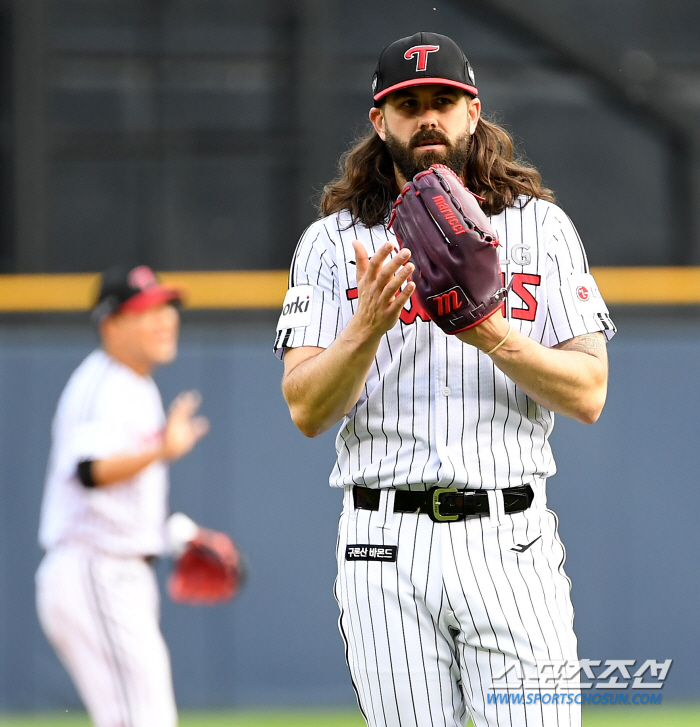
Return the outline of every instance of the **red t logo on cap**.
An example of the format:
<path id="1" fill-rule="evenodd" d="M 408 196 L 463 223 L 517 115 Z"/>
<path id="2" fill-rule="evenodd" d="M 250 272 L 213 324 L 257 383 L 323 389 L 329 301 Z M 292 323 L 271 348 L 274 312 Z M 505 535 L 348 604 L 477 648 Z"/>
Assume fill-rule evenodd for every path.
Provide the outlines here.
<path id="1" fill-rule="evenodd" d="M 156 276 L 148 266 L 140 266 L 131 270 L 128 275 L 128 283 L 133 288 L 143 290 L 158 283 Z"/>
<path id="2" fill-rule="evenodd" d="M 404 57 L 406 60 L 410 60 L 413 56 L 417 56 L 416 71 L 426 71 L 428 55 L 429 53 L 439 51 L 440 47 L 439 45 L 421 45 L 410 48 L 405 52 Z"/>

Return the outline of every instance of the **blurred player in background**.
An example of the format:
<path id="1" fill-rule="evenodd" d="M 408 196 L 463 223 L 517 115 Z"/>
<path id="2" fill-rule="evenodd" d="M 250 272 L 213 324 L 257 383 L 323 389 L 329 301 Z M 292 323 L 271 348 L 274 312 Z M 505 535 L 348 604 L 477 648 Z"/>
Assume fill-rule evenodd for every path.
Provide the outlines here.
<path id="1" fill-rule="evenodd" d="M 321 205 L 322 218 L 309 227 L 297 246 L 274 349 L 284 358 L 283 391 L 293 419 L 304 435 L 315 436 L 341 421 L 336 443 L 337 459 L 329 483 L 346 491 L 337 549 L 339 621 L 358 701 L 369 727 L 463 727 L 470 715 L 477 727 L 573 727 L 580 724 L 580 707 L 569 701 L 543 703 L 542 694 L 525 694 L 522 682 L 506 692 L 516 700 L 495 703 L 492 681 L 509 666 L 529 674 L 544 660 L 577 663 L 570 584 L 562 568 L 565 557 L 554 514 L 546 508 L 546 478 L 556 471 L 548 441 L 556 411 L 590 424 L 599 417 L 608 391 L 606 341 L 615 331 L 589 270 L 583 246 L 569 218 L 557 207 L 536 170 L 514 159 L 511 139 L 503 129 L 483 119 L 472 69 L 462 51 L 449 37 L 420 32 L 392 43 L 381 53 L 372 87 L 371 132 L 345 156 L 341 177 L 326 188 Z M 447 165 L 477 195 L 500 240 L 500 265 L 510 292 L 502 310 L 459 335 L 446 335 L 416 299 L 409 250 L 400 250 L 388 224 L 393 202 L 406 182 L 436 163 Z"/>
<path id="2" fill-rule="evenodd" d="M 132 269 L 113 269 L 104 274 L 93 318 L 98 325 L 102 347 L 92 352 L 72 375 L 61 396 L 52 426 L 52 442 L 38 538 L 46 554 L 36 574 L 38 615 L 44 631 L 70 675 L 96 727 L 175 727 L 177 719 L 168 650 L 159 629 L 159 595 L 152 560 L 166 551 L 166 518 L 168 511 L 168 464 L 188 453 L 208 430 L 207 420 L 195 415 L 200 397 L 191 391 L 177 397 L 165 416 L 159 391 L 150 375 L 155 367 L 173 362 L 177 353 L 180 293 L 162 285 L 146 265 Z"/>

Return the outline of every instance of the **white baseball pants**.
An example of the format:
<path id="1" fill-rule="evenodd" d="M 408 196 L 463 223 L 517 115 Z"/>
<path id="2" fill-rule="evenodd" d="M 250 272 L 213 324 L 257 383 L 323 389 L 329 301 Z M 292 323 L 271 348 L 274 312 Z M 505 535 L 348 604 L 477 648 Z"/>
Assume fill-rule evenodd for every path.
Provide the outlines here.
<path id="1" fill-rule="evenodd" d="M 159 596 L 154 571 L 142 558 L 113 556 L 78 545 L 68 545 L 54 549 L 45 556 L 36 574 L 37 611 L 44 632 L 69 673 L 96 727 L 176 727 L 177 719 L 168 650 L 159 629 Z"/>
<path id="2" fill-rule="evenodd" d="M 470 716 L 477 727 L 581 727 L 581 714 L 576 699 L 545 703 L 550 696 L 528 694 L 527 685 L 510 689 L 509 701 L 495 701 L 492 678 L 514 661 L 529 671 L 544 660 L 563 660 L 575 664 L 577 647 L 570 596 L 570 583 L 562 568 L 566 553 L 557 533 L 556 515 L 546 509 L 545 482 L 535 483 L 535 501 L 526 512 L 505 515 L 502 497 L 490 493 L 491 516 L 435 524 L 427 515 L 393 513 L 393 492 L 383 491 L 378 512 L 354 508 L 351 488 L 346 489 L 338 542 L 338 573 L 335 590 L 340 609 L 339 627 L 346 645 L 346 656 L 358 701 L 369 727 L 464 727 Z M 354 545 L 397 546 L 396 562 L 346 560 L 346 547 Z"/>

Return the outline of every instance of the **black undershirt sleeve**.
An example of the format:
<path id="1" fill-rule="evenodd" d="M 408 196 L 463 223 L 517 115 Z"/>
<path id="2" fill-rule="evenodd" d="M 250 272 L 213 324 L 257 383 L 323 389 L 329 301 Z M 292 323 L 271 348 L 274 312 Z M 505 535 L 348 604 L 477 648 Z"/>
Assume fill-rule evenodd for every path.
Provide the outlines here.
<path id="1" fill-rule="evenodd" d="M 96 484 L 93 479 L 92 474 L 92 468 L 93 460 L 83 460 L 78 463 L 77 470 L 77 477 L 84 486 L 88 488 L 95 488 Z"/>

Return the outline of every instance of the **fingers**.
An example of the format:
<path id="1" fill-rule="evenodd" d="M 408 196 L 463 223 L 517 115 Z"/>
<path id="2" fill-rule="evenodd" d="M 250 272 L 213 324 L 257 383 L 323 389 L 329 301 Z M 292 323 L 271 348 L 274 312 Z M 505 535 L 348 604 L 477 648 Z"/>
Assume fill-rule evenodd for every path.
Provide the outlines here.
<path id="1" fill-rule="evenodd" d="M 411 263 L 406 263 L 398 272 L 389 278 L 383 286 L 383 290 L 381 296 L 382 300 L 389 301 L 394 299 L 398 294 L 402 286 L 406 283 L 416 267 Z M 382 286 L 382 282 L 378 281 L 378 285 Z"/>
<path id="2" fill-rule="evenodd" d="M 416 267 L 409 262 L 411 251 L 404 249 L 388 260 L 395 248 L 392 243 L 385 243 L 369 258 L 365 249 L 357 240 L 353 244 L 356 254 L 357 274 L 359 294 L 359 303 L 357 311 L 358 319 L 372 331 L 385 331 L 394 326 L 402 309 L 415 289 L 414 283 L 408 283 L 408 279 Z"/>
<path id="3" fill-rule="evenodd" d="M 382 267 L 386 259 L 391 253 L 393 249 L 393 244 L 388 242 L 384 244 L 377 250 L 369 261 L 368 272 L 372 273 L 372 278 L 376 278 L 378 272 Z"/>
<path id="4" fill-rule="evenodd" d="M 200 403 L 201 398 L 197 392 L 185 392 L 177 397 L 171 406 L 163 437 L 163 456 L 166 460 L 174 461 L 191 451 L 198 441 L 208 433 L 210 425 L 207 418 L 203 416 L 193 416 L 193 412 Z"/>
<path id="5" fill-rule="evenodd" d="M 392 306 L 392 311 L 398 317 L 401 311 L 412 295 L 416 288 L 415 284 L 412 281 L 407 283 L 403 290 L 400 291 L 396 296 Z"/>
<path id="6" fill-rule="evenodd" d="M 382 298 L 392 298 L 405 283 L 414 270 L 414 265 L 411 263 L 407 263 L 394 270 L 394 260 L 385 266 L 378 278 L 376 283 L 377 287 L 382 293 Z"/>
<path id="7" fill-rule="evenodd" d="M 209 432 L 210 426 L 209 420 L 203 416 L 199 416 L 192 419 L 190 423 L 192 428 L 193 436 L 195 437 L 195 441 L 197 441 L 203 437 Z"/>
<path id="8" fill-rule="evenodd" d="M 366 249 L 359 240 L 355 240 L 352 244 L 355 251 L 357 272 L 357 281 L 359 282 L 366 275 L 369 264 L 369 258 Z"/>
<path id="9" fill-rule="evenodd" d="M 358 282 L 367 275 L 372 279 L 378 279 L 380 276 L 387 279 L 393 275 L 409 258 L 411 253 L 406 249 L 400 251 L 390 262 L 385 265 L 384 263 L 394 249 L 394 245 L 388 242 L 384 244 L 369 258 L 366 250 L 362 244 L 356 240 L 353 244 L 356 256 L 357 274 L 357 278 Z"/>
<path id="10" fill-rule="evenodd" d="M 401 268 L 405 267 L 411 255 L 410 249 L 402 249 L 395 257 L 385 264 L 385 262 L 394 249 L 393 243 L 386 243 L 377 250 L 372 257 L 368 258 L 367 252 L 359 241 L 354 241 L 353 245 L 356 254 L 357 274 L 358 283 L 365 278 L 367 283 L 371 280 L 376 280 L 380 290 L 386 287 Z M 410 272 L 404 278 L 399 285 L 404 283 Z"/>
<path id="11" fill-rule="evenodd" d="M 194 390 L 180 393 L 171 404 L 168 417 L 167 427 L 172 437 L 182 437 L 186 440 L 192 439 L 192 445 L 208 433 L 210 425 L 206 416 L 193 416 L 201 403 L 202 398 L 199 392 Z"/>
<path id="12" fill-rule="evenodd" d="M 200 393 L 195 390 L 190 390 L 179 394 L 173 401 L 169 409 L 169 417 L 174 416 L 180 418 L 191 418 L 201 404 L 202 398 Z"/>
<path id="13" fill-rule="evenodd" d="M 385 264 L 386 259 L 394 249 L 393 243 L 384 243 L 369 261 L 368 274 L 372 279 L 376 279 L 381 286 L 385 285 L 388 280 L 407 262 L 410 256 L 410 251 L 406 249 L 401 250 L 395 257 Z"/>

